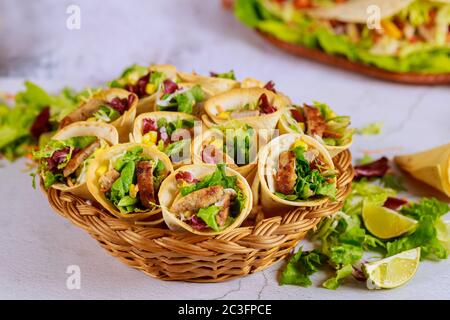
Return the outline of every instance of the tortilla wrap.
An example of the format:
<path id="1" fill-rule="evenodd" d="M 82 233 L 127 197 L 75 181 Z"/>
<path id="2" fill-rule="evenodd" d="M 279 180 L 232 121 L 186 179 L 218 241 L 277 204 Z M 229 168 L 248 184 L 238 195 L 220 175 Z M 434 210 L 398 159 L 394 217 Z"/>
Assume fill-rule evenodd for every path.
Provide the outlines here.
<path id="1" fill-rule="evenodd" d="M 246 123 L 236 120 L 223 123 L 220 127 L 216 126 L 205 131 L 201 136 L 197 136 L 194 142 L 194 148 L 193 155 L 195 164 L 199 164 L 203 163 L 202 153 L 205 147 L 211 145 L 216 147 L 222 152 L 224 143 L 226 143 L 226 129 L 237 129 L 243 126 Z M 264 136 L 260 136 L 258 130 L 254 129 L 255 133 L 255 139 L 251 146 L 251 152 L 256 156 L 249 164 L 238 166 L 233 159 L 226 153 L 223 154 L 223 159 L 220 159 L 229 167 L 237 171 L 251 183 L 249 175 L 257 165 L 257 156 L 258 150 L 262 148 L 270 139 L 273 133 L 274 132 L 269 132 Z"/>
<path id="2" fill-rule="evenodd" d="M 409 6 L 409 5 L 416 0 L 350 0 L 350 1 L 340 4 L 328 7 L 324 7 L 307 10 L 308 14 L 316 18 L 331 20 L 336 20 L 351 23 L 366 23 L 373 13 L 369 9 L 375 6 L 380 9 L 380 19 L 388 18 L 399 13 L 403 9 Z"/>
<path id="3" fill-rule="evenodd" d="M 270 104 L 274 105 L 277 109 L 276 112 L 269 114 L 260 114 L 259 116 L 255 116 L 239 118 L 238 120 L 243 122 L 251 126 L 256 129 L 274 129 L 283 112 L 283 109 L 291 103 L 286 97 L 274 93 L 268 90 L 260 88 L 240 88 L 238 89 L 233 89 L 224 93 L 215 96 L 207 100 L 204 107 L 207 114 L 211 120 L 217 124 L 223 124 L 231 119 L 221 119 L 219 116 L 220 113 L 240 108 L 249 103 L 256 103 L 260 98 L 262 94 L 266 94 Z"/>
<path id="4" fill-rule="evenodd" d="M 139 98 L 134 94 L 123 89 L 114 88 L 110 89 L 104 90 L 96 94 L 89 100 L 63 119 L 61 123 L 61 128 L 65 127 L 66 125 L 80 121 L 84 121 L 88 118 L 92 117 L 93 113 L 97 111 L 99 107 L 117 97 L 121 99 L 126 98 L 130 95 L 134 96 L 133 102 L 127 111 L 113 122 L 109 123 L 116 128 L 119 135 L 119 142 L 128 142 L 129 137 L 129 133 L 132 129 L 133 122 L 135 118 L 137 105 Z"/>
<path id="5" fill-rule="evenodd" d="M 151 112 L 155 110 L 156 94 L 155 93 L 147 97 L 140 99 L 137 106 L 137 110 L 136 115 L 139 115 L 147 112 Z M 175 81 L 177 77 L 177 70 L 175 66 L 171 65 L 153 65 L 149 67 L 149 72 L 155 71 L 164 73 L 168 79 Z"/>
<path id="6" fill-rule="evenodd" d="M 299 126 L 296 126 L 296 129 L 293 129 L 290 125 L 288 119 L 285 115 L 286 114 L 290 112 L 290 110 L 295 109 L 290 107 L 286 108 L 284 114 L 281 116 L 277 126 L 279 130 L 280 135 L 290 133 L 298 133 L 305 134 Z M 353 136 L 352 139 L 349 143 L 341 146 L 331 146 L 324 144 L 323 143 L 324 146 L 330 154 L 331 157 L 333 158 L 343 151 L 348 150 L 351 146 L 353 142 Z"/>
<path id="7" fill-rule="evenodd" d="M 102 166 L 107 166 L 109 168 L 110 160 L 136 147 L 143 147 L 143 154 L 154 160 L 161 160 L 165 167 L 167 175 L 174 171 L 169 158 L 166 155 L 155 148 L 147 145 L 134 143 L 127 143 L 125 144 L 120 144 L 107 149 L 96 156 L 94 160 L 89 167 L 87 177 L 87 185 L 90 192 L 98 203 L 110 213 L 119 218 L 132 221 L 151 220 L 154 224 L 158 224 L 162 222 L 161 209 L 156 207 L 146 212 L 124 214 L 120 212 L 112 202 L 106 197 L 104 193 L 100 191 L 99 178 L 97 174 L 97 169 Z"/>
<path id="8" fill-rule="evenodd" d="M 273 175 L 274 171 L 278 169 L 278 161 L 280 153 L 284 151 L 288 151 L 298 139 L 305 143 L 310 147 L 318 151 L 328 169 L 334 170 L 334 165 L 331 157 L 327 150 L 316 140 L 303 134 L 295 134 L 291 133 L 282 135 L 272 140 L 260 151 L 258 167 L 258 178 L 261 185 L 261 192 L 260 197 L 262 206 L 264 211 L 271 212 L 275 211 L 280 212 L 285 212 L 296 207 L 309 207 L 321 205 L 329 200 L 327 197 L 322 197 L 311 200 L 288 201 L 280 198 L 274 194 L 275 188 L 275 179 Z M 269 172 L 271 174 L 265 174 Z"/>
<path id="9" fill-rule="evenodd" d="M 225 92 L 234 88 L 238 88 L 240 83 L 235 80 L 221 78 L 202 76 L 195 73 L 190 73 L 178 72 L 178 77 L 182 82 L 187 83 L 191 83 L 195 85 L 199 85 L 212 96 Z"/>
<path id="10" fill-rule="evenodd" d="M 407 172 L 417 179 L 431 186 L 440 191 L 449 197 L 450 197 L 450 143 L 435 148 L 414 154 L 400 156 L 396 156 L 394 159 L 395 163 L 403 170 Z"/>
<path id="11" fill-rule="evenodd" d="M 197 179 L 201 179 L 206 176 L 211 174 L 217 169 L 216 165 L 202 164 L 194 164 L 179 168 L 163 181 L 158 195 L 163 213 L 164 220 L 170 230 L 190 232 L 199 235 L 211 236 L 226 233 L 240 226 L 244 221 L 252 209 L 252 195 L 250 187 L 247 181 L 236 171 L 230 168 L 225 168 L 227 175 L 237 176 L 238 185 L 241 189 L 245 197 L 245 202 L 240 214 L 230 226 L 224 230 L 216 232 L 217 231 L 204 231 L 196 230 L 186 223 L 177 218 L 169 209 L 174 201 L 180 197 L 179 190 L 177 186 L 176 174 L 181 171 L 188 171 Z"/>
<path id="12" fill-rule="evenodd" d="M 111 125 L 99 122 L 91 122 L 81 121 L 69 125 L 58 131 L 51 139 L 54 140 L 66 140 L 74 137 L 89 136 L 95 136 L 106 142 L 111 146 L 118 144 L 118 134 L 116 128 Z M 92 200 L 94 199 L 88 189 L 87 182 L 70 187 L 62 183 L 53 184 L 51 187 L 55 189 L 71 193 L 84 199 L 88 199 Z"/>
<path id="13" fill-rule="evenodd" d="M 194 128 L 199 125 L 202 126 L 201 120 L 195 116 L 184 113 L 178 112 L 159 111 L 157 112 L 153 112 L 145 113 L 140 115 L 135 119 L 132 137 L 131 136 L 130 140 L 137 143 L 142 143 L 142 135 L 143 119 L 152 119 L 157 122 L 159 119 L 164 118 L 169 122 L 177 121 L 175 120 L 180 119 L 191 120 L 195 121 Z M 193 136 L 191 142 L 190 155 L 187 163 L 186 162 L 173 163 L 174 167 L 177 167 L 184 164 L 192 164 L 193 154 L 193 148 L 194 138 Z M 195 130 L 193 134 L 195 135 Z"/>

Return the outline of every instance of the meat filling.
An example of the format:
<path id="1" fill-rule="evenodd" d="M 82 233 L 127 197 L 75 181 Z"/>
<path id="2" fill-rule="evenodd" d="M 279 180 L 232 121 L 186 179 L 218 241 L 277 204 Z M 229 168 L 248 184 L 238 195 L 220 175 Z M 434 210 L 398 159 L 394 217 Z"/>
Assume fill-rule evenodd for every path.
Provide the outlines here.
<path id="1" fill-rule="evenodd" d="M 178 199 L 172 204 L 171 211 L 176 214 L 181 214 L 187 212 L 192 212 L 190 213 L 198 212 L 199 209 L 208 207 L 214 204 L 222 199 L 224 195 L 224 188 L 221 186 L 213 186 L 205 188 L 193 192 L 185 196 Z"/>
<path id="2" fill-rule="evenodd" d="M 322 137 L 327 127 L 325 120 L 321 114 L 320 110 L 317 108 L 312 107 L 307 105 L 304 105 L 304 112 L 306 120 L 306 122 L 307 134 L 312 136 L 316 135 Z"/>
<path id="3" fill-rule="evenodd" d="M 120 173 L 116 170 L 115 169 L 111 169 L 108 171 L 99 178 L 100 191 L 104 193 L 110 191 L 112 186 L 116 180 L 120 177 Z"/>
<path id="4" fill-rule="evenodd" d="M 139 194 L 141 202 L 143 206 L 150 209 L 153 208 L 156 202 L 155 193 L 153 182 L 153 172 L 154 168 L 153 166 L 153 162 L 149 161 L 138 161 L 136 170 L 137 178 L 137 182 L 139 190 Z"/>
<path id="5" fill-rule="evenodd" d="M 296 164 L 296 157 L 294 151 L 285 151 L 280 154 L 279 159 L 278 169 L 276 173 L 275 180 L 275 187 L 276 191 L 287 195 L 292 194 L 294 190 L 297 178 L 295 166 Z"/>
<path id="6" fill-rule="evenodd" d="M 101 140 L 96 140 L 90 144 L 85 148 L 74 155 L 69 161 L 65 167 L 63 173 L 64 177 L 68 177 L 69 176 L 77 170 L 83 162 L 89 158 L 95 151 L 95 150 L 101 146 L 100 141 Z"/>

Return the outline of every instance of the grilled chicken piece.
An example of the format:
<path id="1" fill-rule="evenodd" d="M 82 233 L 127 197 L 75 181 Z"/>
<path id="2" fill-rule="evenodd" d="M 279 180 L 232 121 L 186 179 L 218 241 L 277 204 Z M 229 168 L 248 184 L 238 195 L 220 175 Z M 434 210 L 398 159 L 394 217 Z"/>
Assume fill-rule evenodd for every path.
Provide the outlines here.
<path id="1" fill-rule="evenodd" d="M 60 128 L 62 128 L 70 124 L 75 122 L 84 121 L 91 117 L 93 114 L 99 110 L 100 106 L 105 104 L 106 103 L 102 100 L 98 99 L 91 99 L 86 103 L 82 105 L 78 108 L 62 119 L 61 123 L 60 124 Z"/>
<path id="2" fill-rule="evenodd" d="M 259 116 L 260 115 L 260 111 L 256 110 L 248 110 L 244 111 L 236 111 L 232 112 L 230 116 L 231 116 L 232 119 L 238 119 L 242 118 Z"/>
<path id="3" fill-rule="evenodd" d="M 275 187 L 276 191 L 287 195 L 293 193 L 295 186 L 297 178 L 296 171 L 295 172 L 296 158 L 294 151 L 285 151 L 280 154 L 279 159 L 278 169 L 276 173 L 275 180 Z"/>
<path id="4" fill-rule="evenodd" d="M 110 169 L 110 170 L 103 174 L 99 179 L 100 190 L 103 194 L 109 191 L 116 180 L 120 177 L 120 173 L 116 170 L 114 169 Z"/>
<path id="5" fill-rule="evenodd" d="M 210 187 L 204 188 L 193 192 L 185 196 L 178 199 L 172 204 L 171 211 L 176 214 L 188 212 L 197 212 L 199 209 L 207 207 L 214 204 L 222 199 L 224 195 L 224 188 L 221 186 L 212 186 Z"/>
<path id="6" fill-rule="evenodd" d="M 312 136 L 317 135 L 321 137 L 322 137 L 324 132 L 326 128 L 326 124 L 325 120 L 322 116 L 319 109 L 317 108 L 306 105 L 304 105 L 304 113 L 306 120 L 306 124 L 307 134 Z"/>
<path id="7" fill-rule="evenodd" d="M 95 152 L 95 150 L 101 146 L 100 140 L 97 139 L 97 140 L 88 145 L 87 147 L 80 151 L 69 160 L 63 171 L 64 178 L 69 176 L 77 170 L 79 166 Z"/>
<path id="8" fill-rule="evenodd" d="M 153 182 L 153 172 L 154 168 L 153 166 L 153 162 L 149 161 L 138 161 L 136 170 L 137 178 L 137 182 L 139 190 L 139 194 L 141 202 L 143 206 L 150 209 L 153 208 L 156 202 L 155 193 Z"/>
<path id="9" fill-rule="evenodd" d="M 230 208 L 232 200 L 234 199 L 236 195 L 234 191 L 235 190 L 231 190 L 234 192 L 228 192 L 225 189 L 225 193 L 220 203 L 216 203 L 216 205 L 218 205 L 222 206 L 222 207 L 216 217 L 216 221 L 219 226 L 223 226 L 225 223 L 228 217 L 230 212 Z"/>

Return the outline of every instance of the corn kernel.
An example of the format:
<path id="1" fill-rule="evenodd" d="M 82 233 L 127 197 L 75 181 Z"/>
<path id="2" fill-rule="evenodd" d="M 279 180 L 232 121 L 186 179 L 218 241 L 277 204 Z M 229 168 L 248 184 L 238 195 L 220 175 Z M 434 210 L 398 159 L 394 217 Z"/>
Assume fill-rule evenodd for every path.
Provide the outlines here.
<path id="1" fill-rule="evenodd" d="M 103 166 L 98 167 L 96 171 L 97 176 L 101 176 L 107 172 L 108 168 L 106 165 L 101 165 Z"/>
<path id="2" fill-rule="evenodd" d="M 94 122 L 98 120 L 94 117 L 91 117 L 86 120 L 86 121 L 90 122 Z"/>
<path id="3" fill-rule="evenodd" d="M 142 143 L 150 145 L 155 145 L 157 141 L 157 132 L 155 131 L 151 131 L 142 136 Z"/>
<path id="4" fill-rule="evenodd" d="M 305 142 L 300 139 L 299 139 L 295 141 L 291 148 L 292 149 L 294 149 L 298 147 L 302 147 L 306 152 L 308 150 L 308 146 Z"/>
<path id="5" fill-rule="evenodd" d="M 229 119 L 230 115 L 230 113 L 228 112 L 221 112 L 216 116 L 220 119 L 225 120 Z"/>
<path id="6" fill-rule="evenodd" d="M 136 198 L 137 194 L 137 193 L 139 190 L 139 189 L 138 185 L 132 184 L 130 186 L 130 190 L 129 194 L 132 199 Z"/>
<path id="7" fill-rule="evenodd" d="M 381 23 L 381 25 L 387 35 L 395 39 L 398 39 L 402 38 L 403 34 L 401 30 L 392 22 L 388 20 L 382 20 Z"/>
<path id="8" fill-rule="evenodd" d="M 145 90 L 147 94 L 151 95 L 152 94 L 155 92 L 156 92 L 156 86 L 154 84 L 150 83 L 149 82 L 146 86 Z"/>

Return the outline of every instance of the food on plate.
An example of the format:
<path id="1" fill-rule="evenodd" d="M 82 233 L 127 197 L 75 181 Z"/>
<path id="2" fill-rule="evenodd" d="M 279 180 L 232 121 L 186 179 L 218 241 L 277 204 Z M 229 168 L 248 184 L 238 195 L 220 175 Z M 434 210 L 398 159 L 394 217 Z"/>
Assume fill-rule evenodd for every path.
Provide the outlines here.
<path id="1" fill-rule="evenodd" d="M 402 169 L 417 179 L 431 186 L 445 194 L 448 197 L 450 197 L 450 144 L 439 146 L 425 151 L 413 154 L 398 156 L 394 158 L 395 163 Z"/>
<path id="2" fill-rule="evenodd" d="M 286 106 L 290 104 L 289 99 L 284 96 L 275 93 L 266 89 L 260 88 L 240 88 L 230 90 L 226 92 L 215 96 L 207 100 L 204 107 L 206 113 L 214 123 L 219 124 L 232 120 L 239 120 L 248 124 L 257 129 L 264 129 L 269 130 L 274 129 Z"/>
<path id="3" fill-rule="evenodd" d="M 284 134 L 270 141 L 259 153 L 258 172 L 258 177 L 261 184 L 261 202 L 265 210 L 275 209 L 281 212 L 297 206 L 317 206 L 335 198 L 337 190 L 336 185 L 337 174 L 329 152 L 317 140 L 302 134 Z"/>
<path id="4" fill-rule="evenodd" d="M 60 128 L 64 128 L 67 125 L 81 121 L 98 122 L 110 124 L 114 126 L 118 132 L 120 142 L 127 142 L 130 131 L 131 132 L 134 119 L 136 115 L 136 108 L 138 103 L 138 99 L 137 95 L 122 89 L 110 89 L 101 91 L 62 119 L 60 124 Z"/>
<path id="5" fill-rule="evenodd" d="M 252 204 L 252 195 L 249 184 L 239 173 L 223 164 L 216 165 L 202 164 L 196 164 L 181 167 L 171 174 L 162 184 L 158 195 L 162 208 L 165 223 L 170 229 L 185 231 L 201 235 L 215 235 L 230 231 L 241 225 L 251 210 Z"/>
<path id="6" fill-rule="evenodd" d="M 81 197 L 88 199 L 92 199 L 86 184 L 88 168 L 96 155 L 109 146 L 117 145 L 118 141 L 118 134 L 116 129 L 110 125 L 98 122 L 78 122 L 67 126 L 60 130 L 50 139 L 48 143 L 37 151 L 33 153 L 34 160 L 38 162 L 37 174 L 41 177 L 43 185 L 46 189 L 51 187 L 59 190 L 66 191 Z"/>
<path id="7" fill-rule="evenodd" d="M 166 155 L 155 148 L 144 144 L 128 143 L 114 146 L 97 155 L 89 167 L 87 177 L 87 183 L 89 190 L 94 197 L 104 208 L 117 217 L 133 221 L 144 220 L 150 220 L 156 224 L 162 221 L 161 212 L 157 195 L 162 182 L 173 170 L 170 160 Z"/>
<path id="8" fill-rule="evenodd" d="M 155 146 L 161 151 L 171 158 L 172 163 L 176 166 L 192 163 L 192 146 L 194 139 L 196 126 L 201 129 L 202 125 L 201 120 L 189 114 L 178 112 L 169 112 L 161 111 L 159 112 L 144 113 L 137 117 L 134 124 L 133 139 L 135 142 Z"/>
<path id="9" fill-rule="evenodd" d="M 326 104 L 315 102 L 311 105 L 305 104 L 301 106 L 294 105 L 285 109 L 285 110 L 279 121 L 278 126 L 281 134 L 286 133 L 304 133 L 312 137 L 321 142 L 330 153 L 332 157 L 349 148 L 352 143 L 354 130 L 349 128 L 351 122 L 349 116 L 339 116 Z"/>
<path id="10" fill-rule="evenodd" d="M 235 15 L 245 24 L 284 42 L 322 51 L 330 55 L 343 56 L 349 60 L 393 72 L 419 74 L 450 74 L 450 1 L 414 0 L 360 0 L 334 1 L 304 0 L 300 1 L 280 0 L 236 0 L 235 5 Z"/>

